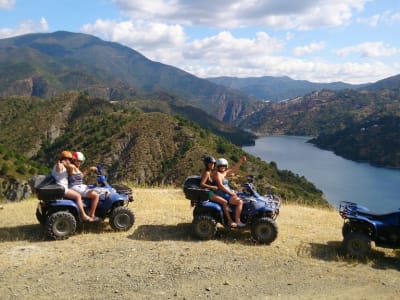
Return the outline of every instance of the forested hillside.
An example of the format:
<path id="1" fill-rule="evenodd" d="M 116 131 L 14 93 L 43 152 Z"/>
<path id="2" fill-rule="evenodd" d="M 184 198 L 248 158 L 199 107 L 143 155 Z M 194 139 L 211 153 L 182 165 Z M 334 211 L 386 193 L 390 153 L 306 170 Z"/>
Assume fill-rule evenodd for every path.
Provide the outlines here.
<path id="1" fill-rule="evenodd" d="M 0 120 L 3 126 L 0 127 L 0 142 L 7 145 L 9 149 L 30 158 L 34 165 L 50 170 L 60 151 L 66 149 L 83 152 L 87 158 L 85 166 L 102 164 L 112 182 L 119 181 L 140 185 L 170 185 L 181 187 L 185 178 L 193 174 L 200 174 L 203 168 L 202 158 L 208 154 L 218 157 L 225 157 L 233 165 L 243 153 L 240 147 L 236 146 L 223 137 L 217 135 L 182 116 L 174 116 L 161 112 L 145 112 L 131 103 L 118 102 L 114 103 L 96 98 L 91 98 L 86 94 L 69 93 L 54 99 L 33 99 L 31 105 L 28 98 L 2 98 L 3 107 L 7 109 Z M 278 170 L 275 163 L 268 164 L 248 154 L 248 161 L 241 169 L 234 181 L 240 189 L 248 173 L 255 174 L 261 192 L 270 184 L 285 200 L 299 203 L 327 205 L 320 190 L 304 178 L 285 170 Z M 16 173 L 15 177 L 23 180 L 40 171 L 37 167 L 33 171 Z M 2 164 L 9 164 L 4 159 Z"/>
<path id="2" fill-rule="evenodd" d="M 347 90 L 336 92 L 326 90 L 312 93 L 306 96 L 283 102 L 269 104 L 262 110 L 254 114 L 239 125 L 244 128 L 248 128 L 261 135 L 278 134 L 304 135 L 318 137 L 314 142 L 320 147 L 332 150 L 348 159 L 365 161 L 382 166 L 400 167 L 398 156 L 399 152 L 395 142 L 389 142 L 400 139 L 400 131 L 397 125 L 397 119 L 400 115 L 400 88 L 391 89 Z"/>

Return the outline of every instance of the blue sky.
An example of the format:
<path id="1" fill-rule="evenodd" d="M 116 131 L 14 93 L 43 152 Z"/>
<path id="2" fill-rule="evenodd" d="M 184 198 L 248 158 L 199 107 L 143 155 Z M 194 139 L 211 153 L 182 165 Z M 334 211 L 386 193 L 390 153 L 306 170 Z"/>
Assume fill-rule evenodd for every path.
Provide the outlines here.
<path id="1" fill-rule="evenodd" d="M 0 39 L 31 33 L 63 30 L 91 34 L 108 41 L 117 42 L 132 48 L 150 59 L 180 68 L 199 77 L 232 76 L 240 77 L 287 76 L 295 79 L 325 82 L 341 81 L 351 83 L 374 82 L 400 73 L 400 0 L 394 0 L 230 0 L 69 0 L 0 0 Z"/>

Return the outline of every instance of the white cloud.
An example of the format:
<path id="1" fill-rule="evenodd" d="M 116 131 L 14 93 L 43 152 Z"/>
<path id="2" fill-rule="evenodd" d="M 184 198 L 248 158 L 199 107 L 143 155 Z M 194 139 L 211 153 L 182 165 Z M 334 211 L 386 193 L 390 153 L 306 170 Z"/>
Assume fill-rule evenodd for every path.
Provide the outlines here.
<path id="1" fill-rule="evenodd" d="M 121 22 L 116 22 L 112 20 L 103 20 L 99 19 L 93 24 L 86 24 L 81 28 L 82 32 L 104 37 L 107 40 L 120 43 L 140 52 L 150 59 L 171 64 L 182 59 L 181 52 L 185 44 L 185 34 L 182 26 L 142 21 L 138 21 L 135 23 L 129 21 Z"/>
<path id="2" fill-rule="evenodd" d="M 48 31 L 49 27 L 46 19 L 42 17 L 40 21 L 38 22 L 28 21 L 21 23 L 18 27 L 14 28 L 0 28 L 0 38 L 5 38 L 31 33 L 40 32 L 44 32 Z"/>
<path id="3" fill-rule="evenodd" d="M 305 55 L 306 54 L 310 54 L 321 50 L 324 49 L 325 45 L 326 44 L 322 41 L 318 42 L 313 42 L 308 45 L 296 47 L 294 48 L 293 53 L 297 56 Z"/>
<path id="4" fill-rule="evenodd" d="M 181 24 L 191 24 L 204 25 L 213 27 L 234 28 L 261 25 L 278 28 L 307 30 L 324 26 L 341 26 L 347 24 L 355 11 L 363 10 L 365 4 L 372 0 L 305 0 L 301 1 L 285 0 L 244 1 L 240 0 L 204 0 L 200 1 L 194 0 L 155 0 L 151 1 L 143 0 L 115 0 L 115 2 L 120 8 L 123 14 L 133 19 L 146 19 L 157 20 L 163 22 L 177 22 Z"/>
<path id="5" fill-rule="evenodd" d="M 16 0 L 0 0 L 0 9 L 12 9 L 14 7 Z"/>
<path id="6" fill-rule="evenodd" d="M 400 48 L 391 47 L 386 45 L 381 41 L 377 42 L 367 42 L 352 46 L 342 48 L 334 52 L 339 56 L 348 56 L 354 53 L 362 57 L 377 57 L 392 56 L 400 53 Z"/>

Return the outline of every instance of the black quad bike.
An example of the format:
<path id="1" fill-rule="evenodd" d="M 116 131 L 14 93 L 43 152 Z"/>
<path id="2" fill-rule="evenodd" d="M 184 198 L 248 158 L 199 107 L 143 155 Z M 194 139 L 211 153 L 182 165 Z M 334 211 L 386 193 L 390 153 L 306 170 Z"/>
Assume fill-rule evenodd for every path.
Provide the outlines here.
<path id="1" fill-rule="evenodd" d="M 370 211 L 365 207 L 352 202 L 342 201 L 339 206 L 339 212 L 344 221 L 342 229 L 343 241 L 343 245 L 346 252 L 349 256 L 357 258 L 363 258 L 367 256 L 371 249 L 371 242 L 374 242 L 376 246 L 385 248 L 400 249 L 400 210 L 393 212 L 382 214 L 376 214 Z"/>
<path id="2" fill-rule="evenodd" d="M 40 224 L 44 226 L 47 236 L 52 239 L 58 240 L 65 239 L 73 235 L 77 229 L 78 225 L 82 223 L 80 216 L 79 209 L 75 201 L 64 197 L 64 188 L 56 184 L 51 175 L 38 175 L 31 179 L 30 183 L 32 190 L 36 194 L 39 201 L 36 211 L 36 217 Z M 99 202 L 96 209 L 96 216 L 103 220 L 108 217 L 111 228 L 117 231 L 125 231 L 129 229 L 133 226 L 135 219 L 134 213 L 127 207 L 129 203 L 133 201 L 133 191 L 128 187 L 121 184 L 111 186 L 107 181 L 106 176 L 103 174 L 101 166 L 97 166 L 97 185 L 89 185 L 89 187 L 99 193 Z M 86 213 L 90 206 L 90 199 L 82 198 Z"/>
<path id="3" fill-rule="evenodd" d="M 272 193 L 262 196 L 258 193 L 254 185 L 254 177 L 250 175 L 243 191 L 236 194 L 243 200 L 243 209 L 241 215 L 241 221 L 247 225 L 242 228 L 234 228 L 237 229 L 251 229 L 252 238 L 262 244 L 270 244 L 277 238 L 278 230 L 275 220 L 279 214 L 280 204 L 280 198 Z M 218 222 L 224 226 L 228 227 L 227 221 L 220 204 L 208 200 L 209 190 L 200 187 L 200 176 L 190 176 L 185 179 L 183 190 L 186 198 L 190 200 L 193 207 L 192 233 L 196 238 L 204 240 L 212 239 L 216 235 Z M 230 206 L 229 208 L 232 219 L 234 215 L 235 206 Z"/>

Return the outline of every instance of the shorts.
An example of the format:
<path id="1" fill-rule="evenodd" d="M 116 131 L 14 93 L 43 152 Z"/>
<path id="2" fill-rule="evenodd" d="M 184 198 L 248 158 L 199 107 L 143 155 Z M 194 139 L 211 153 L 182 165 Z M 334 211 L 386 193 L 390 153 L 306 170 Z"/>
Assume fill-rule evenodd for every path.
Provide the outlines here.
<path id="1" fill-rule="evenodd" d="M 77 192 L 83 197 L 85 197 L 88 191 L 90 190 L 88 186 L 84 184 L 80 185 L 75 185 L 70 188 L 71 189 Z"/>

